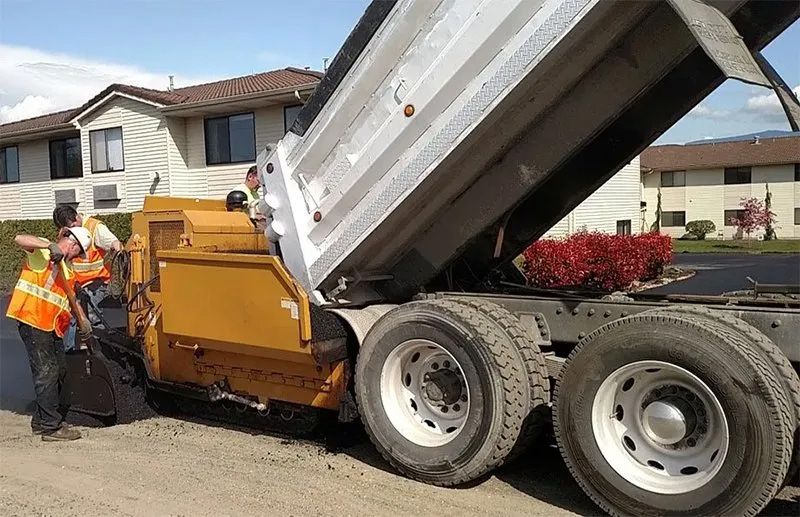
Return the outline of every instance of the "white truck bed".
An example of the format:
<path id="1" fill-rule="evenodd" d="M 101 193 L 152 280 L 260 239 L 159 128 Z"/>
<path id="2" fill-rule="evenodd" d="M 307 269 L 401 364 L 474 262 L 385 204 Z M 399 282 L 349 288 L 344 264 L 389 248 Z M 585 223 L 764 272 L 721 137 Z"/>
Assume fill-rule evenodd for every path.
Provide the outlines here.
<path id="1" fill-rule="evenodd" d="M 620 127 L 619 122 L 638 108 L 645 95 L 654 93 L 689 59 L 699 60 L 698 42 L 667 2 L 592 0 L 402 0 L 374 3 L 348 39 L 319 88 L 277 148 L 264 151 L 258 161 L 273 219 L 272 240 L 278 238 L 284 262 L 298 281 L 320 301 L 337 296 L 358 302 L 385 298 L 419 288 L 463 261 L 476 277 L 487 273 L 487 267 L 512 258 L 526 243 L 538 237 L 703 97 L 723 76 L 710 59 L 689 89 L 674 88 L 648 112 Z M 728 16 L 754 7 L 745 0 L 715 3 Z M 759 49 L 780 30 L 752 44 Z"/>

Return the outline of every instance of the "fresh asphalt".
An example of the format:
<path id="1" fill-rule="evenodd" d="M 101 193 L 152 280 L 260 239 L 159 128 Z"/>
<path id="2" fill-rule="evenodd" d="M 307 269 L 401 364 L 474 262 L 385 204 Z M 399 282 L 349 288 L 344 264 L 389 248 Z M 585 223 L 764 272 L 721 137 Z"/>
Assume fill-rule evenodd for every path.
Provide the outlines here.
<path id="1" fill-rule="evenodd" d="M 697 272 L 694 276 L 686 280 L 674 282 L 645 292 L 651 293 L 666 294 L 683 294 L 716 295 L 735 290 L 751 289 L 752 285 L 748 277 L 760 283 L 769 284 L 792 284 L 796 285 L 800 283 L 800 254 L 714 254 L 681 253 L 673 255 L 673 265 Z"/>

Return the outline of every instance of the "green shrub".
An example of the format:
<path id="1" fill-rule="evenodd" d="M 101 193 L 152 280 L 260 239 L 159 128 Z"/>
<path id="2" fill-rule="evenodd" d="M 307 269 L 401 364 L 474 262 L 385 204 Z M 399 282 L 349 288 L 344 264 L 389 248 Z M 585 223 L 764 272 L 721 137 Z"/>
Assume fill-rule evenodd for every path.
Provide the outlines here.
<path id="1" fill-rule="evenodd" d="M 688 233 L 695 236 L 699 240 L 704 240 L 706 235 L 715 231 L 716 229 L 714 222 L 710 220 L 694 220 L 696 221 L 691 221 L 686 224 L 685 228 Z"/>
<path id="2" fill-rule="evenodd" d="M 0 293 L 6 293 L 11 291 L 17 280 L 24 256 L 24 252 L 14 243 L 14 237 L 18 234 L 28 234 L 42 237 L 52 240 L 57 235 L 51 218 L 39 220 L 12 220 L 0 221 Z M 98 216 L 124 244 L 131 234 L 131 213 L 117 213 L 102 216 Z"/>

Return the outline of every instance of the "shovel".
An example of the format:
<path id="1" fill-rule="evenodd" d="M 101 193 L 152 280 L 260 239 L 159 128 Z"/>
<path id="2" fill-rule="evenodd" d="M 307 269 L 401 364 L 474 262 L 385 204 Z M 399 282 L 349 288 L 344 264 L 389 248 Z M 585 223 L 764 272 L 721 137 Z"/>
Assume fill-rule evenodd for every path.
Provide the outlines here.
<path id="1" fill-rule="evenodd" d="M 92 334 L 92 328 L 84 310 L 78 301 L 72 284 L 66 278 L 62 267 L 56 263 L 58 274 L 57 278 L 65 292 L 73 315 L 76 319 L 82 344 L 85 344 L 85 350 L 78 346 L 76 351 L 66 354 L 67 378 L 67 388 L 70 394 L 70 410 L 100 417 L 113 417 L 116 413 L 114 385 L 105 360 Z"/>

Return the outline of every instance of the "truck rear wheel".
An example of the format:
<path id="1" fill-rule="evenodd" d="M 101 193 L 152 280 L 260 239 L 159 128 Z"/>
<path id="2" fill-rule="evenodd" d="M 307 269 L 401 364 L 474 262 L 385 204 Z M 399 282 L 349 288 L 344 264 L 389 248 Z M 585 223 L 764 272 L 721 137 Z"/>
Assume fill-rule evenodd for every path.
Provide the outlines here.
<path id="1" fill-rule="evenodd" d="M 472 307 L 497 323 L 507 335 L 521 355 L 526 369 L 529 384 L 531 405 L 528 414 L 525 419 L 516 445 L 508 457 L 509 462 L 514 460 L 523 454 L 534 445 L 550 422 L 550 382 L 544 357 L 536 341 L 533 332 L 539 339 L 538 328 L 524 328 L 518 318 L 512 313 L 500 305 L 478 298 L 448 298 L 451 300 Z"/>
<path id="2" fill-rule="evenodd" d="M 367 432 L 379 452 L 396 468 L 409 477 L 439 486 L 451 486 L 477 479 L 503 463 L 519 437 L 521 426 L 531 404 L 525 368 L 518 351 L 499 325 L 472 307 L 446 300 L 430 300 L 409 303 L 392 310 L 380 319 L 367 335 L 359 353 L 356 366 L 355 389 L 360 413 Z"/>
<path id="3" fill-rule="evenodd" d="M 767 357 L 765 364 L 774 368 L 777 377 L 788 396 L 793 408 L 794 449 L 789 470 L 783 484 L 792 483 L 798 484 L 798 472 L 800 468 L 800 427 L 800 378 L 789 360 L 769 337 L 745 321 L 727 312 L 696 305 L 678 305 L 672 307 L 657 309 L 649 312 L 667 312 L 680 313 L 715 322 L 739 333 L 744 339 L 748 340 Z"/>
<path id="4" fill-rule="evenodd" d="M 582 488 L 603 509 L 613 514 L 679 513 L 689 515 L 725 514 L 754 515 L 776 494 L 787 471 L 792 447 L 792 408 L 788 396 L 766 358 L 746 339 L 716 322 L 686 314 L 654 312 L 624 318 L 601 327 L 585 338 L 569 356 L 556 387 L 554 421 L 556 437 L 567 465 Z"/>

